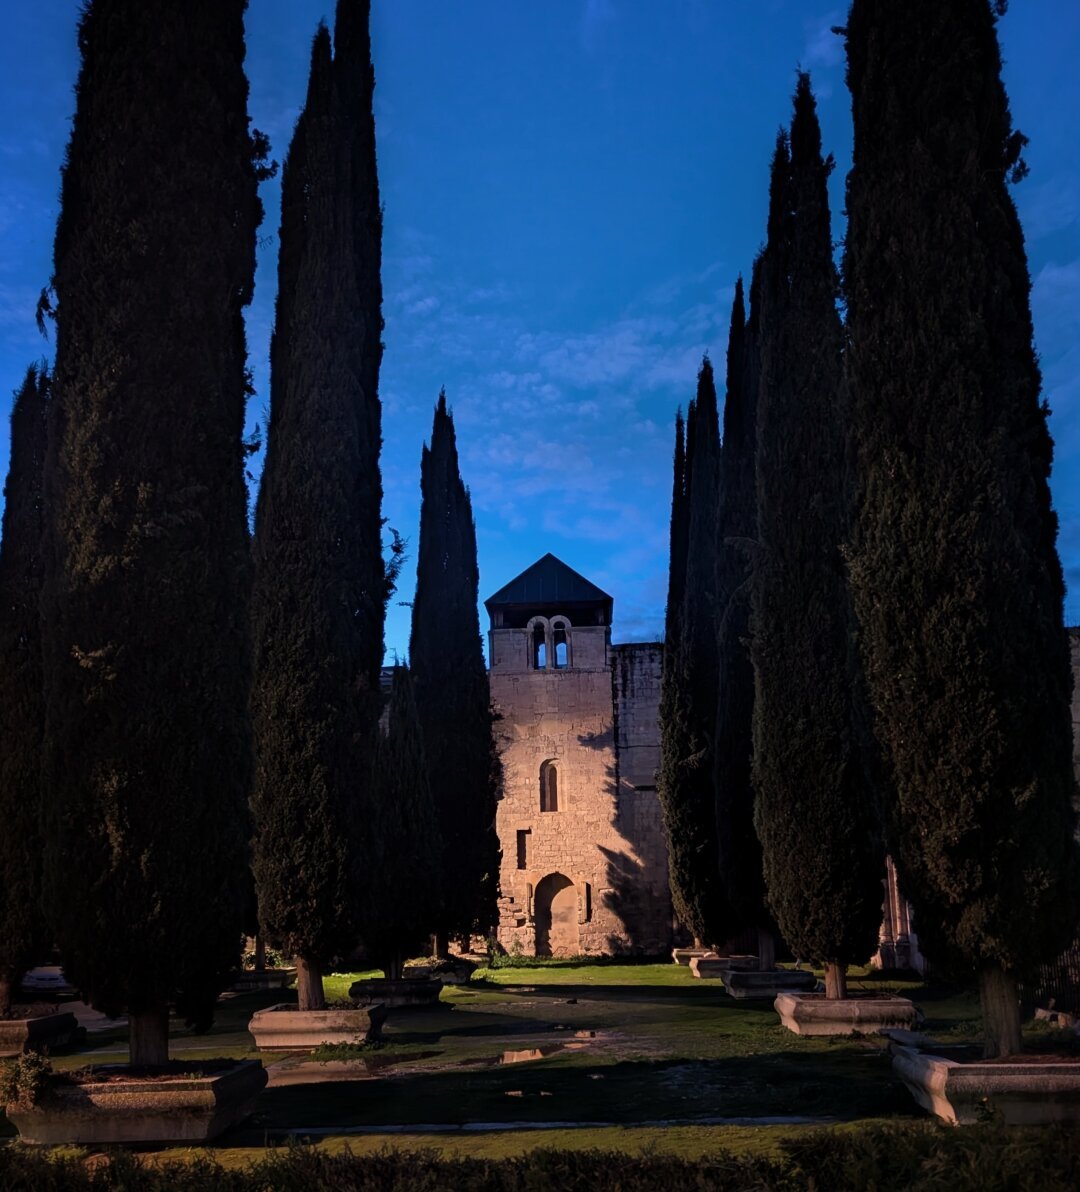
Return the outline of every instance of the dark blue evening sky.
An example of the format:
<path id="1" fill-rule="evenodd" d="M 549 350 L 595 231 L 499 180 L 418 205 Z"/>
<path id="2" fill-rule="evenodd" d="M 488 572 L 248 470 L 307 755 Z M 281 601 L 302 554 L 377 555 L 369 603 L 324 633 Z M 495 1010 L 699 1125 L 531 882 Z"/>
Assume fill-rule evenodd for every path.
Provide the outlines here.
<path id="1" fill-rule="evenodd" d="M 844 19 L 846 6 L 823 0 L 374 0 L 373 26 L 380 181 L 385 208 L 385 357 L 383 366 L 385 515 L 416 547 L 419 456 L 440 386 L 445 385 L 457 422 L 464 479 L 473 492 L 484 598 L 546 551 L 552 551 L 614 596 L 616 640 L 660 637 L 665 589 L 673 416 L 693 396 L 697 366 L 707 349 L 722 371 L 733 279 L 748 269 L 763 237 L 768 163 L 777 127 L 788 120 L 797 65 L 812 71 L 826 147 L 835 154 L 834 235 L 840 238 L 843 179 L 850 155 L 850 106 L 843 79 L 842 43 L 829 30 Z M 1015 0 L 999 27 L 1014 121 L 1029 137 L 1030 176 L 1014 191 L 1028 239 L 1036 332 L 1057 446 L 1053 486 L 1070 589 L 1069 620 L 1080 621 L 1080 148 L 1075 126 L 1080 104 L 1080 5 L 1074 0 Z M 60 168 L 73 106 L 78 0 L 6 4 L 0 62 L 0 390 L 14 390 L 28 364 L 52 352 L 34 327 L 35 298 L 49 276 Z M 332 0 L 251 0 L 248 16 L 251 114 L 282 158 L 304 91 L 310 40 L 319 16 L 332 17 Z M 256 297 L 249 314 L 249 348 L 258 391 L 248 421 L 265 422 L 279 190 L 269 182 Z M 387 624 L 387 651 L 407 653 L 408 609 L 394 605 Z M 0 426 L 0 470 L 7 471 L 7 419 Z M 403 575 L 398 600 L 412 597 L 412 567 Z"/>

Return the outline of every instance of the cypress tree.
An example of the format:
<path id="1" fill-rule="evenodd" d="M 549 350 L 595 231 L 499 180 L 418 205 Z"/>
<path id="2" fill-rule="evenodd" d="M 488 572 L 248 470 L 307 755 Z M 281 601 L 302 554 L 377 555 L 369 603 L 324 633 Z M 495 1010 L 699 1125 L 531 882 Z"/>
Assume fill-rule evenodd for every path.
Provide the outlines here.
<path id="1" fill-rule="evenodd" d="M 435 811 L 411 676 L 406 668 L 395 665 L 386 732 L 376 746 L 374 777 L 365 815 L 365 827 L 369 842 L 359 908 L 361 937 L 368 952 L 389 979 L 401 979 L 404 961 L 426 943 L 436 923 L 440 892 L 440 850 Z"/>
<path id="2" fill-rule="evenodd" d="M 314 39 L 308 89 L 283 172 L 278 294 L 271 352 L 271 401 L 267 457 L 256 508 L 254 617 L 255 673 L 253 708 L 256 750 L 254 871 L 262 926 L 269 937 L 297 958 L 299 1006 L 315 1010 L 325 1005 L 321 978 L 326 966 L 352 946 L 355 932 L 355 867 L 366 855 L 357 808 L 370 777 L 377 724 L 386 580 L 381 553 L 380 405 L 377 390 L 381 353 L 381 223 L 376 166 L 367 0 L 338 0 L 333 41 L 321 23 Z"/>
<path id="3" fill-rule="evenodd" d="M 680 425 L 677 420 L 667 624 L 660 713 L 661 747 L 658 787 L 668 841 L 669 878 L 676 915 L 697 942 L 730 933 L 731 913 L 723 895 L 718 867 L 713 769 L 713 739 L 716 724 L 717 606 L 715 558 L 720 456 L 718 413 L 712 365 L 706 356 L 699 372 L 696 396 L 688 411 L 685 449 L 681 449 Z"/>
<path id="4" fill-rule="evenodd" d="M 716 821 L 720 870 L 726 895 L 738 920 L 757 928 L 760 967 L 765 971 L 773 966 L 775 927 L 766 905 L 761 848 L 754 826 L 754 791 L 751 774 L 754 674 L 750 648 L 750 581 L 753 544 L 757 541 L 757 502 L 755 468 L 758 371 L 757 350 L 758 267 L 755 263 L 749 322 L 746 317 L 742 277 L 737 280 L 730 325 L 723 429 L 720 507 L 718 519 L 717 588 L 721 613 L 718 628 L 718 697 L 715 754 Z"/>
<path id="5" fill-rule="evenodd" d="M 680 760 L 688 752 L 687 727 L 684 719 L 679 681 L 681 670 L 683 600 L 685 588 L 687 539 L 689 524 L 686 481 L 687 459 L 686 429 L 680 408 L 676 415 L 670 536 L 668 591 L 665 618 L 665 637 L 662 672 L 660 710 L 660 758 L 657 776 L 658 794 L 661 803 L 668 846 L 669 882 L 676 917 L 693 933 L 695 945 L 700 945 L 704 927 L 698 922 L 694 931 L 692 908 L 684 897 L 685 883 L 682 879 L 683 857 L 680 847 L 679 784 L 681 771 Z M 693 419 L 696 406 L 691 402 L 688 416 Z"/>
<path id="6" fill-rule="evenodd" d="M 10 462 L 4 493 L 3 532 L 0 541 L 0 743 L 0 822 L 4 825 L 0 837 L 0 1020 L 9 1009 L 15 988 L 38 950 L 49 943 L 41 912 L 41 755 L 44 721 L 44 707 L 39 606 L 42 581 L 43 496 L 42 492 L 49 380 L 44 369 L 29 368 L 11 413 Z"/>
<path id="7" fill-rule="evenodd" d="M 756 698 L 754 706 L 754 775 L 768 899 L 784 936 L 797 953 L 825 963 L 827 997 L 844 997 L 846 965 L 867 960 L 876 947 L 881 918 L 881 879 L 885 868 L 873 801 L 866 787 L 854 717 L 849 599 L 841 552 L 850 524 L 849 488 L 845 465 L 847 426 L 841 406 L 842 342 L 826 189 L 833 159 L 822 160 L 820 131 L 808 75 L 799 73 L 790 138 L 781 137 L 773 160 L 768 238 L 761 269 L 761 371 L 758 413 L 757 471 L 760 550 L 753 580 L 753 621 Z"/>
<path id="8" fill-rule="evenodd" d="M 242 311 L 253 289 L 260 141 L 248 129 L 242 0 L 191 0 L 183 5 L 147 5 L 140 0 L 92 0 L 81 16 L 77 107 L 65 164 L 55 249 L 56 345 L 45 484 L 49 521 L 44 593 L 46 897 L 66 974 L 94 1006 L 109 1014 L 128 1012 L 132 1062 L 157 1063 L 167 1059 L 169 1003 L 198 1025 L 209 1021 L 216 996 L 239 959 L 250 770 L 249 556 L 244 475 L 245 348 Z"/>
<path id="9" fill-rule="evenodd" d="M 848 189 L 849 228 L 844 264 L 849 320 L 848 368 L 860 472 L 860 504 L 850 563 L 869 693 L 895 794 L 889 805 L 890 846 L 927 955 L 978 976 L 989 1056 L 1020 1048 L 1016 979 L 1056 952 L 1076 929 L 1078 868 L 1073 836 L 1069 655 L 1062 623 L 1063 583 L 1048 481 L 1053 452 L 1032 338 L 1029 277 L 1022 232 L 1006 183 L 1022 175 L 1022 137 L 1012 129 L 993 12 L 988 0 L 915 1 L 902 7 L 854 0 L 846 32 L 855 139 Z"/>
<path id="10" fill-rule="evenodd" d="M 416 592 L 412 615 L 410 663 L 441 842 L 441 892 L 437 930 L 437 952 L 445 954 L 448 936 L 488 932 L 496 922 L 500 852 L 495 826 L 499 768 L 492 730 L 493 718 L 479 626 L 476 536 L 469 493 L 461 479 L 453 418 L 442 391 L 435 410 L 430 445 L 423 448 L 421 464 L 421 505 Z"/>

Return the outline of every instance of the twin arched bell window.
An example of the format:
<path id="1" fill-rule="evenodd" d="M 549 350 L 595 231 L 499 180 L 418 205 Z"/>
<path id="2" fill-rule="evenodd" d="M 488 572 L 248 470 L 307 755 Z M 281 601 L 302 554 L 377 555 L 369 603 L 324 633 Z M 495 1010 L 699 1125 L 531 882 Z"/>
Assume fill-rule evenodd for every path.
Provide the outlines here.
<path id="1" fill-rule="evenodd" d="M 569 668 L 572 664 L 571 626 L 567 617 L 560 615 L 550 619 L 538 616 L 531 619 L 528 626 L 530 658 L 530 668 L 537 670 L 560 670 Z"/>
<path id="2" fill-rule="evenodd" d="M 554 761 L 549 760 L 542 763 L 539 776 L 540 798 L 540 812 L 555 812 L 559 811 L 558 794 L 558 780 L 557 769 Z"/>

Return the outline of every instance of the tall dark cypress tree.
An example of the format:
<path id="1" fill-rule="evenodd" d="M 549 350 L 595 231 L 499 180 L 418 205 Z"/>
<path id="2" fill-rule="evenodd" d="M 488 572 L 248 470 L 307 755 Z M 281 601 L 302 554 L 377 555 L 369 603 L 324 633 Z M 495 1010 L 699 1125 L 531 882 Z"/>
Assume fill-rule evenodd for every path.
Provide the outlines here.
<path id="1" fill-rule="evenodd" d="M 366 950 L 389 979 L 401 979 L 405 960 L 427 943 L 438 919 L 441 853 L 434 805 L 410 672 L 402 666 L 395 666 L 385 735 L 381 733 L 376 748 L 375 775 L 364 810 L 368 846 L 358 905 L 360 931 Z"/>
<path id="2" fill-rule="evenodd" d="M 761 849 L 754 825 L 754 791 L 751 774 L 754 673 L 750 650 L 750 579 L 754 546 L 757 540 L 757 502 L 755 469 L 758 372 L 757 347 L 758 263 L 754 266 L 750 320 L 746 319 L 742 278 L 737 281 L 732 311 L 728 347 L 717 554 L 717 588 L 719 605 L 717 681 L 718 695 L 715 758 L 716 816 L 719 862 L 725 893 L 738 920 L 757 929 L 760 967 L 771 969 L 775 954 L 773 921 L 766 904 Z"/>
<path id="3" fill-rule="evenodd" d="M 675 635 L 666 641 L 661 700 L 661 759 L 658 774 L 658 788 L 668 841 L 669 877 L 676 914 L 696 940 L 715 940 L 731 932 L 732 920 L 719 876 L 715 813 L 713 741 L 716 721 L 717 609 L 715 556 L 720 460 L 718 413 L 712 365 L 706 356 L 700 369 L 696 396 L 688 411 L 682 502 L 678 500 L 680 458 L 677 435 L 672 524 L 672 567 L 669 579 L 668 629 Z M 673 613 L 671 600 L 681 593 L 678 608 Z M 676 572 L 686 566 L 682 579 Z"/>
<path id="4" fill-rule="evenodd" d="M 671 835 L 680 829 L 678 794 L 680 789 L 681 759 L 689 752 L 687 724 L 685 720 L 680 682 L 683 644 L 683 613 L 689 521 L 687 499 L 687 453 L 690 425 L 684 425 L 681 408 L 676 414 L 670 532 L 669 567 L 660 707 L 660 757 L 657 780 L 668 845 L 669 881 L 676 917 L 693 933 L 696 943 L 700 944 L 704 929 L 699 922 L 695 932 L 693 910 L 684 897 L 685 883 L 681 880 L 682 858 L 678 837 Z M 691 402 L 687 418 L 692 422 L 695 416 L 695 403 Z"/>
<path id="5" fill-rule="evenodd" d="M 1006 183 L 1021 172 L 1022 138 L 1012 129 L 992 8 L 987 0 L 917 1 L 901 6 L 855 0 L 847 25 L 848 79 L 853 98 L 855 159 L 848 181 L 849 228 L 844 266 L 849 318 L 848 360 L 861 479 L 860 506 L 850 568 L 869 690 L 895 793 L 890 809 L 891 848 L 927 954 L 965 967 L 979 978 L 989 1054 L 1008 1054 L 1021 1046 L 1015 980 L 1064 945 L 1076 925 L 1079 868 L 1073 838 L 1069 655 L 1062 623 L 1063 584 L 1048 483 L 1052 454 L 1032 337 L 1029 276 L 1021 228 Z"/>
<path id="6" fill-rule="evenodd" d="M 412 616 L 410 664 L 441 840 L 442 878 L 436 949 L 444 954 L 448 937 L 488 931 L 496 922 L 500 852 L 495 823 L 499 770 L 492 729 L 493 718 L 479 627 L 476 535 L 469 492 L 461 480 L 453 419 L 442 392 L 435 409 L 430 446 L 423 448 L 421 464 L 421 504 L 416 593 Z"/>
<path id="7" fill-rule="evenodd" d="M 322 974 L 328 964 L 352 945 L 355 927 L 354 865 L 367 863 L 358 804 L 370 779 L 377 721 L 386 583 L 380 546 L 380 406 L 377 389 L 381 353 L 381 222 L 376 165 L 367 0 L 338 0 L 333 47 L 327 27 L 320 25 L 313 44 L 309 88 L 284 167 L 277 308 L 271 352 L 271 402 L 267 457 L 256 510 L 254 620 L 256 670 L 253 704 L 256 751 L 254 868 L 261 922 L 268 935 L 297 957 L 299 1005 L 312 1010 L 324 1006 Z"/>
<path id="8" fill-rule="evenodd" d="M 39 606 L 42 582 L 44 517 L 42 493 L 49 380 L 44 369 L 29 368 L 11 413 L 10 466 L 4 493 L 3 532 L 0 541 L 0 807 L 0 995 L 0 1019 L 9 1010 L 13 992 L 23 972 L 49 942 L 41 910 L 41 754 L 44 724 L 44 707 Z"/>
<path id="9" fill-rule="evenodd" d="M 49 548 L 44 589 L 46 887 L 50 916 L 68 977 L 99 1010 L 129 1013 L 131 1061 L 152 1064 L 167 1059 L 169 1002 L 195 1022 L 206 1022 L 240 948 L 250 770 L 249 558 L 244 473 L 245 348 L 242 309 L 252 294 L 258 204 L 256 146 L 248 130 L 242 0 L 191 0 L 183 5 L 149 5 L 139 0 L 91 0 L 79 23 L 81 65 L 55 245 L 56 347 L 46 471 Z"/>
<path id="10" fill-rule="evenodd" d="M 761 270 L 761 372 L 758 411 L 757 481 L 760 548 L 753 579 L 753 628 L 756 699 L 754 707 L 754 777 L 757 790 L 757 827 L 762 844 L 768 899 L 783 934 L 797 953 L 825 963 L 827 997 L 846 996 L 845 967 L 869 959 L 879 936 L 884 858 L 872 792 L 867 790 L 854 716 L 850 604 L 841 552 L 850 524 L 849 484 L 845 468 L 847 427 L 842 405 L 842 337 L 826 188 L 833 159 L 822 160 L 820 131 L 808 75 L 799 74 L 790 139 L 780 140 L 773 162 L 768 239 Z"/>

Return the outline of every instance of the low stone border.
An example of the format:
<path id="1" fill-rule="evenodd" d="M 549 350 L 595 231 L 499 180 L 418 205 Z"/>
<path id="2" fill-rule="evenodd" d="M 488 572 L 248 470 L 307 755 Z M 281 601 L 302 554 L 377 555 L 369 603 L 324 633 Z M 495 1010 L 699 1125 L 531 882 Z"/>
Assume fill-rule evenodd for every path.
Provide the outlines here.
<path id="1" fill-rule="evenodd" d="M 361 1006 L 383 1005 L 388 1009 L 415 1006 L 432 1006 L 438 1001 L 443 985 L 442 980 L 425 978 L 394 980 L 383 978 L 370 978 L 355 982 L 349 989 L 349 998 Z"/>
<path id="2" fill-rule="evenodd" d="M 235 992 L 249 992 L 288 987 L 296 979 L 296 967 L 279 967 L 260 970 L 243 970 L 234 974 L 229 988 Z"/>
<path id="3" fill-rule="evenodd" d="M 749 955 L 719 956 L 714 953 L 708 953 L 702 956 L 691 959 L 689 966 L 694 977 L 702 979 L 714 979 L 724 981 L 731 972 L 738 971 L 757 971 L 758 957 Z"/>
<path id="4" fill-rule="evenodd" d="M 66 1045 L 74 1039 L 80 1028 L 75 1015 L 69 1011 L 20 1019 L 0 1019 L 0 1057 L 17 1055 L 29 1051 L 42 1051 Z"/>
<path id="5" fill-rule="evenodd" d="M 291 1003 L 273 1005 L 257 1012 L 251 1018 L 248 1029 L 260 1051 L 289 1051 L 312 1050 L 322 1044 L 355 1043 L 374 1040 L 379 1037 L 386 1014 L 383 1005 L 373 1005 L 367 1008 L 333 1008 L 322 1010 L 301 1010 Z"/>
<path id="6" fill-rule="evenodd" d="M 822 993 L 784 992 L 775 997 L 774 1006 L 784 1027 L 796 1034 L 811 1036 L 843 1036 L 857 1033 L 868 1034 L 894 1029 L 910 1029 L 921 1021 L 921 1015 L 910 999 L 890 994 L 851 997 L 841 1000 L 828 998 Z"/>
<path id="7" fill-rule="evenodd" d="M 702 948 L 672 948 L 672 958 L 674 963 L 685 967 L 689 966 L 694 959 L 711 955 L 710 949 Z"/>
<path id="8" fill-rule="evenodd" d="M 786 992 L 812 992 L 818 981 L 812 971 L 777 969 L 764 971 L 752 970 L 730 970 L 724 979 L 725 988 L 731 997 L 738 999 L 774 999 L 780 994 Z"/>
<path id="9" fill-rule="evenodd" d="M 73 1144 L 90 1145 L 191 1142 L 200 1143 L 213 1139 L 234 1123 L 249 1115 L 268 1077 L 260 1061 L 247 1060 L 214 1074 L 170 1079 L 147 1077 L 78 1084 L 54 1083 L 40 1104 L 29 1107 L 8 1106 L 5 1112 L 24 1142 L 45 1145 Z M 123 1064 L 97 1068 L 99 1074 L 114 1076 L 125 1071 Z"/>
<path id="10" fill-rule="evenodd" d="M 962 1063 L 893 1042 L 890 1046 L 893 1070 L 909 1090 L 918 1104 L 949 1124 L 970 1124 L 996 1117 L 1007 1125 L 1036 1125 L 1080 1121 L 1080 1061 L 1056 1060 L 1025 1061 L 1023 1056 L 1000 1062 Z"/>
<path id="11" fill-rule="evenodd" d="M 470 981 L 478 966 L 475 962 L 463 957 L 453 956 L 442 960 L 406 965 L 403 974 L 405 980 L 438 979 L 445 985 L 465 985 Z"/>

